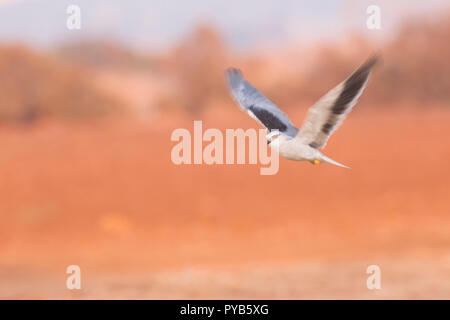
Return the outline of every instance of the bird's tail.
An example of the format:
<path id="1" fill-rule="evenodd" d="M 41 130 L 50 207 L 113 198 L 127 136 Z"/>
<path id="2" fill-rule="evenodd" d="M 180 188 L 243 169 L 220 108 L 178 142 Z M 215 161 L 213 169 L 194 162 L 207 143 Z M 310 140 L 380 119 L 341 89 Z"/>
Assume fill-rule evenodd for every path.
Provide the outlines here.
<path id="1" fill-rule="evenodd" d="M 337 166 L 342 167 L 349 169 L 351 169 L 350 167 L 346 166 L 335 161 L 322 154 L 321 155 L 322 160 L 321 158 L 321 160 L 325 162 L 330 163 Z"/>

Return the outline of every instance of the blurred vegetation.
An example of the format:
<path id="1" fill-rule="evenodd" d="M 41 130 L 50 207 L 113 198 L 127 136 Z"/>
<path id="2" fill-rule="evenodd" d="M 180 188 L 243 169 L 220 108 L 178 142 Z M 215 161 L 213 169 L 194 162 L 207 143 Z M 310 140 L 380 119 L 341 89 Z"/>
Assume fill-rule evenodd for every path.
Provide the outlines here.
<path id="1" fill-rule="evenodd" d="M 426 20 L 406 21 L 399 34 L 386 48 L 386 63 L 380 71 L 377 88 L 377 95 L 389 101 L 401 99 L 413 100 L 426 106 L 430 103 L 441 103 L 450 104 L 450 14 L 444 19 L 430 21 Z"/>
<path id="2" fill-rule="evenodd" d="M 298 101 L 313 101 L 347 77 L 370 55 L 375 52 L 381 54 L 382 62 L 376 69 L 373 76 L 374 80 L 370 82 L 370 90 L 365 91 L 363 98 L 373 104 L 382 105 L 393 105 L 399 103 L 415 106 L 444 105 L 450 105 L 450 42 L 450 18 L 431 21 L 425 19 L 405 21 L 398 33 L 394 37 L 375 49 L 363 36 L 356 35 L 349 39 L 343 48 L 330 47 L 324 46 L 317 51 L 314 62 L 305 73 L 295 73 L 278 82 L 274 82 L 268 93 L 286 106 L 294 104 Z"/>
<path id="3" fill-rule="evenodd" d="M 214 101 L 230 101 L 224 78 L 224 70 L 232 63 L 243 70 L 247 78 L 269 97 L 283 107 L 296 107 L 300 104 L 308 106 L 348 76 L 373 53 L 381 54 L 382 62 L 375 71 L 373 80 L 363 97 L 368 104 L 391 106 L 395 104 L 426 107 L 436 105 L 450 105 L 450 43 L 450 17 L 442 17 L 434 20 L 417 19 L 405 21 L 396 35 L 375 46 L 362 35 L 353 35 L 340 46 L 323 45 L 314 51 L 305 49 L 292 49 L 291 55 L 280 52 L 265 55 L 255 51 L 243 57 L 231 54 L 219 33 L 212 26 L 201 26 L 183 40 L 168 57 L 167 75 L 175 80 L 173 84 L 175 94 L 171 94 L 172 104 L 190 113 L 200 112 L 209 106 L 215 106 Z M 310 60 L 304 58 L 312 56 Z"/>
<path id="4" fill-rule="evenodd" d="M 177 46 L 170 53 L 166 61 L 166 66 L 170 76 L 173 77 L 176 86 L 177 98 L 179 105 L 190 113 L 198 113 L 204 110 L 215 99 L 223 100 L 228 94 L 224 81 L 224 72 L 227 67 L 228 57 L 228 50 L 220 34 L 211 25 L 200 25 Z"/>
<path id="5" fill-rule="evenodd" d="M 59 57 L 76 64 L 96 68 L 111 68 L 134 69 L 146 71 L 157 68 L 160 64 L 159 60 L 148 55 L 141 54 L 112 41 L 101 41 L 97 39 L 88 39 L 82 41 L 67 43 L 57 48 L 55 52 Z"/>
<path id="6" fill-rule="evenodd" d="M 44 118 L 83 118 L 102 117 L 116 112 L 121 108 L 119 103 L 96 89 L 89 72 L 64 63 L 45 55 L 41 55 L 21 46 L 1 46 L 0 51 L 0 97 L 0 122 L 25 123 L 31 123 Z"/>
<path id="7" fill-rule="evenodd" d="M 138 97 L 129 101 L 138 101 L 142 106 L 142 99 L 147 99 L 145 83 L 148 83 L 148 103 L 152 113 L 156 110 L 179 110 L 192 114 L 198 114 L 210 107 L 217 107 L 218 103 L 230 103 L 230 97 L 225 83 L 224 72 L 231 64 L 244 70 L 246 77 L 283 108 L 301 104 L 307 106 L 345 78 L 374 51 L 381 53 L 383 60 L 363 98 L 372 105 L 392 105 L 398 103 L 417 106 L 450 105 L 450 17 L 432 20 L 417 19 L 405 22 L 397 34 L 384 42 L 377 48 L 362 36 L 354 35 L 339 46 L 322 46 L 314 50 L 308 49 L 285 48 L 275 53 L 250 52 L 242 55 L 233 54 L 218 31 L 210 25 L 199 25 L 175 46 L 164 53 L 138 53 L 117 43 L 87 40 L 82 42 L 66 44 L 49 53 L 38 53 L 21 46 L 0 46 L 0 122 L 29 123 L 45 118 L 101 118 L 133 106 L 123 104 L 118 97 L 125 95 Z M 116 83 L 115 88 L 103 79 L 111 79 L 111 74 L 115 74 Z M 104 77 L 95 77 L 101 73 Z M 109 90 L 102 90 L 110 85 Z"/>

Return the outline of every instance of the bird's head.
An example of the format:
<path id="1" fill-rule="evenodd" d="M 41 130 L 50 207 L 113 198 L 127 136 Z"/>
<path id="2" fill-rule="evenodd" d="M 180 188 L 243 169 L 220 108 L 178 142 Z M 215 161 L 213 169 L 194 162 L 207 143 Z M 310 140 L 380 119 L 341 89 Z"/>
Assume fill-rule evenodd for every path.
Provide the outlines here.
<path id="1" fill-rule="evenodd" d="M 281 133 L 277 130 L 275 130 L 271 131 L 268 135 L 267 133 L 266 138 L 269 144 L 275 140 L 280 137 Z"/>

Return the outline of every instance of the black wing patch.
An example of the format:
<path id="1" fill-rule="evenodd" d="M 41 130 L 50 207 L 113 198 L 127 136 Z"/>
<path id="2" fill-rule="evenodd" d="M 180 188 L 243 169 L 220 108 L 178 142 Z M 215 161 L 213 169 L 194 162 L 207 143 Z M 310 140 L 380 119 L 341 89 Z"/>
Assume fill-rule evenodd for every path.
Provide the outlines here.
<path id="1" fill-rule="evenodd" d="M 338 115 L 344 113 L 348 107 L 350 103 L 360 91 L 364 85 L 369 75 L 372 68 L 377 62 L 378 58 L 374 56 L 366 62 L 346 80 L 344 84 L 344 88 L 332 108 L 332 113 Z"/>
<path id="2" fill-rule="evenodd" d="M 258 108 L 253 105 L 249 107 L 249 109 L 258 119 L 263 125 L 271 131 L 273 130 L 277 130 L 281 132 L 285 132 L 287 130 L 287 126 L 278 118 L 270 112 L 264 109 L 262 109 Z"/>
<path id="3" fill-rule="evenodd" d="M 331 109 L 331 114 L 327 122 L 322 126 L 321 130 L 324 134 L 328 135 L 333 129 L 338 119 L 341 114 L 345 113 L 350 106 L 352 102 L 364 86 L 365 82 L 366 82 L 372 68 L 378 61 L 378 57 L 374 56 L 366 62 L 345 81 L 343 89 L 338 98 L 333 105 Z"/>

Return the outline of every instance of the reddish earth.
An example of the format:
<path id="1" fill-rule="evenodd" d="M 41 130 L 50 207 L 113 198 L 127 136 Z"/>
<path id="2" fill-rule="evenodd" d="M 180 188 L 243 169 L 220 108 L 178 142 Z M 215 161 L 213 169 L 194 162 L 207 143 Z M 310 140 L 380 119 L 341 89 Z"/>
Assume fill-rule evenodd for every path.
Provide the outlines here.
<path id="1" fill-rule="evenodd" d="M 330 140 L 324 153 L 353 168 L 348 170 L 325 164 L 318 166 L 281 160 L 278 175 L 260 177 L 258 165 L 175 166 L 170 159 L 172 129 L 181 127 L 192 128 L 192 119 L 162 115 L 159 123 L 126 122 L 81 124 L 42 124 L 32 127 L 0 127 L 0 298 L 386 298 L 450 298 L 450 143 L 450 110 L 442 108 L 419 109 L 382 107 L 357 108 Z M 251 128 L 257 125 L 234 107 L 228 106 L 202 116 L 204 128 Z M 73 263 L 81 266 L 84 288 L 79 292 L 71 292 L 65 288 L 65 268 Z M 366 267 L 372 264 L 380 265 L 382 273 L 382 290 L 370 292 L 366 287 Z M 299 124 L 304 112 L 289 111 L 293 121 Z"/>

